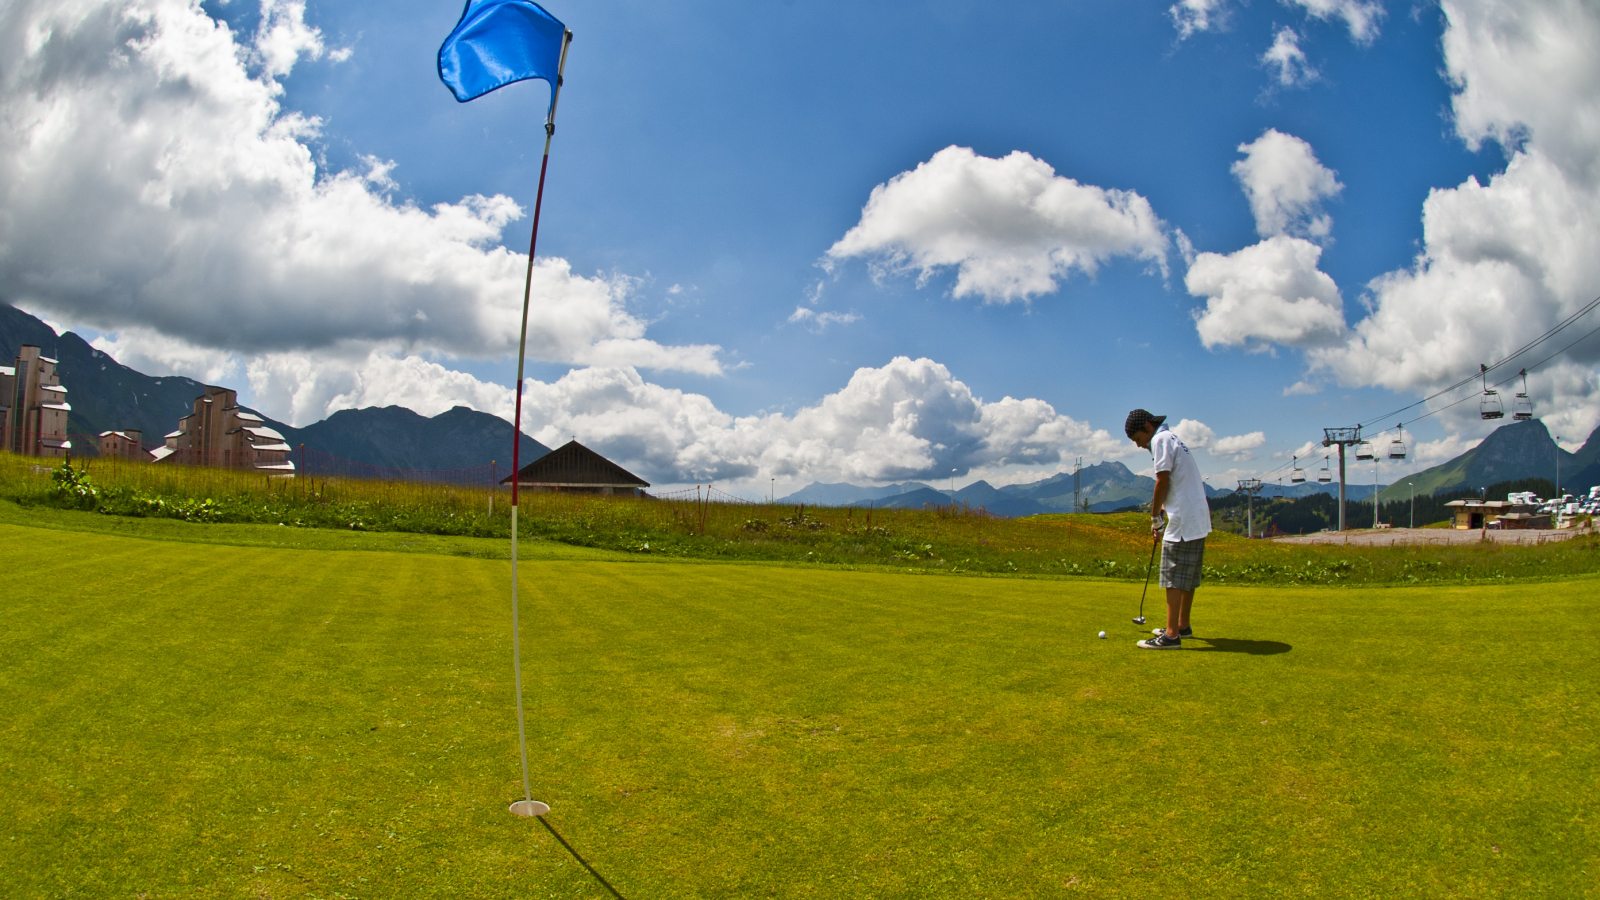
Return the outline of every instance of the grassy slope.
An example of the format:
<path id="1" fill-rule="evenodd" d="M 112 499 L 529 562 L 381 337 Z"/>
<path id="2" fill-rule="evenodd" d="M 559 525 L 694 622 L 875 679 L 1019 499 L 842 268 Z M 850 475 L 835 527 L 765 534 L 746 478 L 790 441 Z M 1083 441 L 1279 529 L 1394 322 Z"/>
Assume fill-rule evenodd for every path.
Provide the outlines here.
<path id="1" fill-rule="evenodd" d="M 1131 587 L 1101 580 L 942 579 L 759 566 L 549 559 L 524 569 L 526 671 L 537 796 L 553 804 L 551 823 L 627 897 L 1022 897 L 1277 896 L 1576 897 L 1593 888 L 1600 844 L 1589 790 L 1596 766 L 1600 643 L 1550 638 L 1593 612 L 1593 579 L 1568 587 L 1205 589 L 1199 605 L 1197 647 L 1159 656 L 1133 649 Z M 44 552 L 13 556 L 13 583 L 0 632 L 0 815 L 11 827 L 0 847 L 0 885 L 7 896 L 288 897 L 602 897 L 600 889 L 538 825 L 509 816 L 503 806 L 518 795 L 503 562 L 414 552 L 330 552 L 161 541 L 0 525 L 0 542 Z"/>
<path id="2" fill-rule="evenodd" d="M 780 527 L 750 534 L 729 524 L 703 535 L 685 529 L 659 528 L 644 534 L 652 548 L 639 553 L 641 535 L 626 522 L 606 522 L 599 516 L 569 516 L 553 525 L 530 516 L 520 552 L 527 558 L 634 560 L 668 559 L 779 564 L 852 570 L 1049 578 L 1108 577 L 1142 581 L 1151 558 L 1146 518 L 1141 515 L 1050 515 L 1011 520 L 950 517 L 922 511 L 897 511 L 888 528 L 864 528 L 839 514 L 822 530 Z M 1325 584 L 1464 583 L 1559 579 L 1600 573 L 1600 537 L 1587 537 L 1532 547 L 1467 545 L 1402 547 L 1285 544 L 1214 532 L 1207 542 L 1205 578 L 1213 584 Z M 241 546 L 438 553 L 493 559 L 509 558 L 508 539 L 388 531 L 366 532 L 122 517 L 0 502 L 0 521 L 56 530 Z M 743 508 L 720 511 L 746 515 Z"/>
<path id="3" fill-rule="evenodd" d="M 509 539 L 393 532 L 369 532 L 265 526 L 253 524 L 195 523 L 171 519 L 122 517 L 44 507 L 21 507 L 14 503 L 0 499 L 0 524 L 18 525 L 50 532 L 103 534 L 171 542 L 215 544 L 227 546 L 334 551 L 370 551 L 432 554 L 509 560 Z M 624 560 L 634 558 L 631 554 L 528 538 L 519 543 L 519 557 L 533 559 Z M 52 536 L 42 539 L 55 542 L 64 538 Z"/>
<path id="4" fill-rule="evenodd" d="M 1431 494 L 1446 489 L 1452 489 L 1464 484 L 1467 480 L 1466 472 L 1471 455 L 1465 454 L 1456 459 L 1420 472 L 1413 476 L 1393 479 L 1394 483 L 1379 493 L 1381 502 L 1394 502 L 1409 498 L 1413 489 L 1417 495 Z"/>

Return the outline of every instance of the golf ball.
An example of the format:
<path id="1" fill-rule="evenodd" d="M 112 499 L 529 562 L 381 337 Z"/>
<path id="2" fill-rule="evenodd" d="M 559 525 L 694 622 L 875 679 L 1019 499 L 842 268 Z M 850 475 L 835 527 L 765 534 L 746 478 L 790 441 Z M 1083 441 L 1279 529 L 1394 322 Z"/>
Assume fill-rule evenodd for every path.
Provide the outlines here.
<path id="1" fill-rule="evenodd" d="M 1106 632 L 1102 630 L 1102 631 L 1098 632 L 1098 636 L 1101 640 L 1106 638 Z"/>

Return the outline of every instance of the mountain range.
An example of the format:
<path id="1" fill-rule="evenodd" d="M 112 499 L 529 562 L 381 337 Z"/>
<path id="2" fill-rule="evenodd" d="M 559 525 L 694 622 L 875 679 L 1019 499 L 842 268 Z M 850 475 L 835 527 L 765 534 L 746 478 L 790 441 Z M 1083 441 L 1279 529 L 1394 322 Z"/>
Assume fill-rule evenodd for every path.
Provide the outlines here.
<path id="1" fill-rule="evenodd" d="M 947 505 L 953 501 L 1000 515 L 1011 517 L 1072 511 L 1074 503 L 1074 474 L 1067 471 L 1033 483 L 1009 485 L 997 488 L 982 479 L 956 491 L 936 489 L 919 481 L 875 487 L 815 482 L 777 501 L 781 503 L 802 503 L 831 506 L 873 506 L 879 508 L 920 508 L 927 505 Z M 1148 502 L 1155 485 L 1154 478 L 1135 474 L 1120 462 L 1110 461 L 1082 468 L 1078 503 L 1086 503 L 1091 512 L 1107 512 Z M 1207 495 L 1213 497 L 1230 492 L 1206 484 Z"/>
<path id="2" fill-rule="evenodd" d="M 23 343 L 39 346 L 43 354 L 58 361 L 57 371 L 70 405 L 68 431 L 82 440 L 108 430 L 139 429 L 147 446 L 159 442 L 193 411 L 193 401 L 205 391 L 203 383 L 181 376 L 153 377 L 123 365 L 69 331 L 59 335 L 47 324 L 22 310 L 0 302 L 0 365 L 9 365 Z M 509 470 L 513 426 L 498 417 L 459 406 L 430 418 L 400 406 L 341 411 L 301 429 L 264 417 L 269 426 L 281 432 L 289 444 L 380 467 L 421 470 L 462 469 L 498 463 Z M 550 450 L 523 433 L 520 451 L 523 461 L 533 461 Z"/>
<path id="3" fill-rule="evenodd" d="M 866 506 L 870 504 L 886 507 L 886 502 L 904 494 L 933 489 L 929 485 L 919 482 L 910 482 L 873 487 L 865 487 L 847 483 L 833 484 L 814 482 L 805 487 L 776 501 L 780 503 L 826 506 Z M 948 491 L 940 495 L 948 498 Z"/>
<path id="4" fill-rule="evenodd" d="M 1472 452 L 1408 479 L 1423 493 L 1425 480 L 1429 491 L 1451 490 L 1471 484 L 1485 484 L 1538 475 L 1539 459 L 1554 459 L 1548 454 L 1555 446 L 1539 422 L 1527 422 L 1501 428 Z M 1067 471 L 1039 481 L 996 488 L 981 480 L 953 492 L 954 501 L 1008 517 L 1067 512 L 1073 509 L 1073 474 Z M 880 508 L 918 508 L 951 503 L 952 493 L 916 481 L 876 487 L 815 482 L 776 502 L 836 506 L 874 506 Z M 1145 503 L 1153 495 L 1154 478 L 1135 474 L 1120 462 L 1108 461 L 1081 469 L 1079 503 L 1086 501 L 1090 512 L 1108 512 Z M 1579 454 L 1564 453 L 1563 471 L 1576 473 L 1571 477 L 1563 476 L 1563 486 L 1600 483 L 1600 462 L 1588 448 L 1598 444 L 1594 436 Z M 1259 496 L 1296 498 L 1318 494 L 1338 495 L 1339 484 L 1317 482 L 1315 470 L 1307 470 L 1310 481 L 1299 484 L 1269 483 Z M 1346 483 L 1346 500 L 1359 501 L 1371 498 L 1375 484 Z M 1385 501 L 1407 496 L 1403 482 L 1381 489 Z M 1536 426 L 1548 449 L 1521 446 L 1532 440 L 1535 429 L 1524 426 Z M 1232 490 L 1215 488 L 1209 483 L 1205 485 L 1208 498 L 1231 494 Z M 1348 474 L 1355 474 L 1357 464 L 1352 457 Z M 1595 469 L 1579 471 L 1579 466 L 1586 463 Z"/>

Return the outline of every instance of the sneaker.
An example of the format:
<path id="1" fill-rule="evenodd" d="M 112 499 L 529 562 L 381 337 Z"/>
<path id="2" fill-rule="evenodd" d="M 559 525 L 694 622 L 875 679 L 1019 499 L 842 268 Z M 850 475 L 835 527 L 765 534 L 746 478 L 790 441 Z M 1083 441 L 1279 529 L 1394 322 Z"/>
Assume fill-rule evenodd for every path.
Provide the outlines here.
<path id="1" fill-rule="evenodd" d="M 1144 649 L 1181 649 L 1182 645 L 1181 638 L 1172 638 L 1167 636 L 1164 631 L 1149 639 L 1138 642 L 1137 647 Z"/>
<path id="2" fill-rule="evenodd" d="M 1192 627 L 1179 628 L 1179 637 L 1180 639 L 1193 637 Z M 1160 635 L 1165 633 L 1165 628 L 1157 628 L 1152 630 L 1152 635 Z"/>

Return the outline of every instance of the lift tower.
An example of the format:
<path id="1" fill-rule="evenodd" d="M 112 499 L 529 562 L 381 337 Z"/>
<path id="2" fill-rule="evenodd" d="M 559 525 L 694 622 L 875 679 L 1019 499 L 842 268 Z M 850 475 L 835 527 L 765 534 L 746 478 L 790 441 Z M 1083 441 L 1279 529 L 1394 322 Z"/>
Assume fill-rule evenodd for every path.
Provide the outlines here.
<path id="1" fill-rule="evenodd" d="M 1253 525 L 1253 501 L 1263 487 L 1263 483 L 1258 479 L 1250 478 L 1238 480 L 1238 490 L 1247 493 L 1248 497 L 1247 504 L 1247 537 L 1255 537 Z"/>
<path id="2" fill-rule="evenodd" d="M 1345 528 L 1346 477 L 1345 450 L 1346 446 L 1361 443 L 1360 425 L 1353 427 L 1345 427 L 1325 428 L 1324 447 L 1338 445 L 1339 475 L 1338 529 L 1341 533 Z"/>

